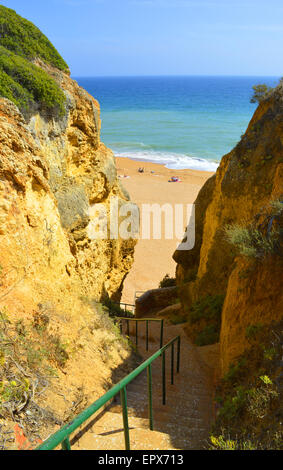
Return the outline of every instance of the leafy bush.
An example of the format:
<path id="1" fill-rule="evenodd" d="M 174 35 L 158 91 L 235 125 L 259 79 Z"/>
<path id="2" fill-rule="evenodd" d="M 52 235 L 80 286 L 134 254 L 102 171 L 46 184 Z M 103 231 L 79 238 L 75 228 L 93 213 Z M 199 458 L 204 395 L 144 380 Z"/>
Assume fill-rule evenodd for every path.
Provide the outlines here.
<path id="1" fill-rule="evenodd" d="M 36 105 L 51 112 L 58 112 L 62 115 L 65 111 L 64 107 L 66 99 L 64 93 L 56 83 L 45 71 L 11 52 L 0 46 L 0 95 L 6 97 L 12 101 L 24 112 L 28 110 L 32 105 Z"/>
<path id="2" fill-rule="evenodd" d="M 121 308 L 119 303 L 112 300 L 110 298 L 107 294 L 105 294 L 102 299 L 102 305 L 107 308 L 110 317 L 122 316 L 123 317 L 129 317 L 129 318 L 134 316 L 133 312 L 123 308 Z"/>
<path id="3" fill-rule="evenodd" d="M 194 341 L 197 346 L 203 346 L 217 343 L 219 340 L 219 329 L 217 328 L 213 325 L 207 325 L 202 331 L 198 333 Z"/>
<path id="4" fill-rule="evenodd" d="M 269 87 L 265 84 L 259 84 L 253 86 L 253 95 L 250 101 L 252 103 L 259 103 L 269 96 L 270 94 L 273 90 L 273 88 Z"/>
<path id="5" fill-rule="evenodd" d="M 226 440 L 225 436 L 221 435 L 217 437 L 213 436 L 210 436 L 211 444 L 210 450 L 227 450 L 231 451 L 236 450 L 256 450 L 255 446 L 251 441 L 247 440 L 248 441 L 242 441 L 234 440 L 227 438 Z"/>
<path id="6" fill-rule="evenodd" d="M 50 64 L 59 69 L 64 71 L 68 71 L 68 66 L 48 39 L 38 28 L 29 21 L 21 17 L 13 10 L 0 5 L 0 45 L 13 52 L 17 55 L 30 60 L 37 58 L 42 59 L 45 63 Z"/>
<path id="7" fill-rule="evenodd" d="M 282 376 L 282 322 L 276 324 L 264 325 L 260 328 L 250 329 L 256 335 L 248 350 L 239 357 L 237 362 L 231 365 L 227 373 L 217 386 L 217 406 L 218 410 L 216 421 L 213 427 L 211 443 L 214 449 L 224 449 L 230 446 L 237 449 L 246 450 L 250 448 L 267 450 L 274 449 L 282 449 L 283 436 L 282 427 Z"/>
<path id="8" fill-rule="evenodd" d="M 159 288 L 174 287 L 176 286 L 176 279 L 169 276 L 169 274 L 166 274 L 162 280 L 161 280 L 159 284 Z"/>
<path id="9" fill-rule="evenodd" d="M 219 412 L 219 417 L 228 422 L 234 418 L 239 415 L 239 414 L 243 409 L 246 403 L 247 397 L 246 391 L 241 387 L 237 387 L 235 395 L 231 396 L 228 396 L 225 401 Z"/>
<path id="10" fill-rule="evenodd" d="M 36 408 L 33 400 L 48 384 L 52 374 L 54 377 L 54 369 L 52 369 L 51 364 L 61 368 L 65 366 L 69 356 L 66 350 L 66 346 L 62 343 L 59 337 L 49 333 L 46 327 L 46 319 L 41 312 L 34 313 L 34 323 L 26 323 L 21 319 L 14 323 L 10 320 L 6 310 L 0 312 L 0 414 L 2 418 L 9 418 L 15 416 L 29 408 L 29 416 L 33 416 Z M 22 413 L 21 420 L 24 417 Z"/>
<path id="11" fill-rule="evenodd" d="M 210 295 L 204 297 L 199 300 L 193 304 L 192 304 L 189 315 L 190 322 L 193 323 L 200 321 L 201 319 L 212 320 L 219 322 L 221 321 L 221 314 L 225 295 L 219 294 L 214 296 Z"/>
<path id="12" fill-rule="evenodd" d="M 187 320 L 186 319 L 182 314 L 177 314 L 177 313 L 175 314 L 171 314 L 169 319 L 171 323 L 175 325 L 183 323 Z"/>
<path id="13" fill-rule="evenodd" d="M 206 296 L 193 303 L 189 312 L 188 318 L 190 325 L 193 325 L 196 332 L 194 336 L 194 341 L 198 346 L 202 346 L 215 343 L 219 341 L 219 337 L 221 324 L 221 314 L 225 296 L 221 294 Z"/>
<path id="14" fill-rule="evenodd" d="M 283 206 L 283 202 L 278 200 L 270 202 L 268 213 L 264 216 L 262 224 L 252 223 L 246 227 L 236 224 L 225 226 L 225 235 L 228 242 L 236 246 L 243 256 L 255 258 L 263 258 L 269 254 L 280 254 L 282 250 L 283 232 L 282 226 Z"/>
<path id="15" fill-rule="evenodd" d="M 267 254 L 273 254 L 277 252 L 279 248 L 279 241 L 280 235 L 279 231 L 273 231 L 268 238 L 265 234 L 264 234 L 258 229 L 251 227 L 242 227 L 238 225 L 233 225 L 226 227 L 226 237 L 229 242 L 237 247 L 242 255 L 247 257 L 260 258 L 264 257 Z"/>
<path id="16" fill-rule="evenodd" d="M 273 217 L 279 217 L 282 215 L 283 211 L 283 201 L 277 199 L 270 202 L 271 212 Z"/>
<path id="17" fill-rule="evenodd" d="M 17 15 L 14 11 L 6 8 L 0 5 L 0 95 L 14 102 L 25 115 L 29 109 L 39 109 L 53 115 L 54 114 L 64 115 L 65 109 L 65 103 L 66 99 L 64 93 L 51 76 L 39 67 L 30 62 L 33 58 L 40 58 L 47 63 L 52 65 L 62 70 L 67 70 L 67 66 L 56 50 L 44 35 L 31 23 Z"/>
<path id="18" fill-rule="evenodd" d="M 245 358 L 241 358 L 238 362 L 230 364 L 228 372 L 227 372 L 223 378 L 224 383 L 225 382 L 229 382 L 232 384 L 241 378 L 244 369 L 246 364 L 246 360 Z"/>
<path id="19" fill-rule="evenodd" d="M 247 408 L 249 413 L 257 418 L 262 419 L 268 415 L 272 401 L 278 397 L 278 393 L 273 386 L 273 384 L 269 377 L 266 375 L 258 378 L 262 381 L 261 385 L 253 388 L 248 391 L 248 399 Z"/>

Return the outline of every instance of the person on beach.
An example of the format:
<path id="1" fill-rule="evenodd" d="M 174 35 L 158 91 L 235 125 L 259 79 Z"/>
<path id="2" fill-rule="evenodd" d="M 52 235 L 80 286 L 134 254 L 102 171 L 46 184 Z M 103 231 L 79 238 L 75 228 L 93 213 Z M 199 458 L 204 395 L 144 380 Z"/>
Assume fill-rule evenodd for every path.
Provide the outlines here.
<path id="1" fill-rule="evenodd" d="M 181 182 L 181 179 L 179 177 L 173 176 L 172 176 L 170 180 L 167 181 L 170 182 Z"/>

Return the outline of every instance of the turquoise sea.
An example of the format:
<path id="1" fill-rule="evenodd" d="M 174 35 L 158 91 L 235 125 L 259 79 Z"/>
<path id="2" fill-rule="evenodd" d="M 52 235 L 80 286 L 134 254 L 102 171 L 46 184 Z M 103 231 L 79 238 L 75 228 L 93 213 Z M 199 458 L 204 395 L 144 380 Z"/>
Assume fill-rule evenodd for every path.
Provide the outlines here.
<path id="1" fill-rule="evenodd" d="M 207 170 L 215 170 L 222 156 L 233 148 L 244 132 L 257 105 L 250 103 L 253 84 L 264 83 L 275 87 L 280 77 L 251 77 L 167 76 L 158 77 L 114 77 L 74 78 L 83 87 L 99 101 L 101 106 L 102 128 L 101 136 L 104 143 L 113 150 L 116 156 L 125 156 L 135 159 L 165 164 L 169 168 L 180 169 L 187 168 Z"/>

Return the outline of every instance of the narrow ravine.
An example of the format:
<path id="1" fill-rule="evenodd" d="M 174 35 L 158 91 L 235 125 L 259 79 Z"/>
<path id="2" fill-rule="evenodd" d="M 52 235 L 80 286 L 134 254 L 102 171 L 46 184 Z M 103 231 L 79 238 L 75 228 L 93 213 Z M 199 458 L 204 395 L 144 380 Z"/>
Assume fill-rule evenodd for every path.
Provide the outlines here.
<path id="1" fill-rule="evenodd" d="M 202 359 L 196 347 L 192 345 L 186 336 L 181 325 L 171 325 L 165 321 L 164 339 L 165 343 L 177 335 L 181 335 L 181 364 L 180 373 L 175 376 L 174 386 L 170 382 L 171 359 L 169 349 L 166 354 L 166 406 L 162 405 L 162 362 L 160 358 L 155 361 L 153 367 L 153 397 L 154 431 L 149 431 L 147 399 L 147 384 L 146 371 L 137 377 L 127 388 L 131 449 L 136 450 L 193 449 L 201 449 L 207 446 L 213 417 L 213 369 L 208 367 Z M 117 401 L 93 423 L 74 446 L 73 449 L 114 449 L 124 449 L 124 438 L 121 408 L 117 396 Z M 159 324 L 150 323 L 150 342 L 149 351 L 145 351 L 145 327 L 139 326 L 139 353 L 144 360 L 159 349 Z M 134 326 L 130 332 L 134 335 Z"/>

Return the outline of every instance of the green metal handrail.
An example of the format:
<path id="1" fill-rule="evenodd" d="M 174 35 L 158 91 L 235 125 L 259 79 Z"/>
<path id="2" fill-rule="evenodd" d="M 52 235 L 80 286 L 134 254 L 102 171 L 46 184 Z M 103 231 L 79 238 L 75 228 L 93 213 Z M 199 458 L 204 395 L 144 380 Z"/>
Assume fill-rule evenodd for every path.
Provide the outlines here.
<path id="1" fill-rule="evenodd" d="M 148 352 L 149 340 L 149 323 L 152 322 L 159 322 L 160 324 L 160 348 L 162 348 L 163 344 L 164 319 L 148 318 L 136 318 L 120 317 L 116 317 L 116 322 L 117 320 L 120 324 L 120 330 L 122 335 L 123 331 L 123 321 L 126 321 L 127 325 L 127 336 L 130 336 L 129 327 L 129 321 L 136 322 L 135 334 L 136 338 L 136 346 L 138 346 L 138 322 L 146 322 L 146 349 Z"/>
<path id="2" fill-rule="evenodd" d="M 129 426 L 128 422 L 127 395 L 126 386 L 131 382 L 147 368 L 148 392 L 149 418 L 149 424 L 150 430 L 153 430 L 154 423 L 153 418 L 152 391 L 152 370 L 151 365 L 153 361 L 162 356 L 163 397 L 163 404 L 166 404 L 166 382 L 165 359 L 165 352 L 169 347 L 174 348 L 174 343 L 177 342 L 177 374 L 180 370 L 180 336 L 177 336 L 160 349 L 112 388 L 82 412 L 69 423 L 52 435 L 34 450 L 52 450 L 61 444 L 62 450 L 71 450 L 70 435 L 102 407 L 120 392 L 121 401 L 123 412 L 123 420 L 125 444 L 125 449 L 130 450 Z M 174 383 L 174 363 L 171 367 L 171 383 Z"/>

